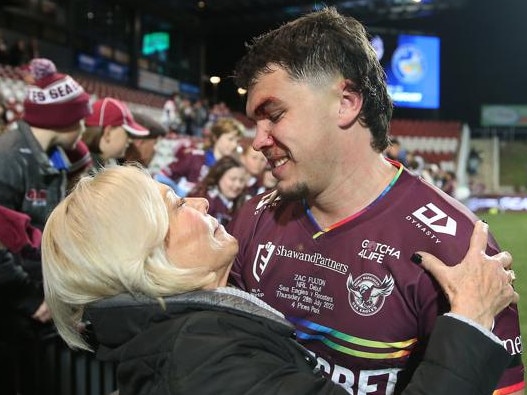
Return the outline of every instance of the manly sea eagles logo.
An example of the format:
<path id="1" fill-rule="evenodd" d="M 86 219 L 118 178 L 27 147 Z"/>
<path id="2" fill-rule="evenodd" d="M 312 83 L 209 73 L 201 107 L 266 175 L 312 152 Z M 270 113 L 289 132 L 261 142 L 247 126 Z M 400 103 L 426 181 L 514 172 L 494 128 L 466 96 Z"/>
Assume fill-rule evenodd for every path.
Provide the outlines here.
<path id="1" fill-rule="evenodd" d="M 350 273 L 347 282 L 347 288 L 349 292 L 348 298 L 351 308 L 358 314 L 364 316 L 370 316 L 376 314 L 382 307 L 386 297 L 392 293 L 394 286 L 394 278 L 390 275 L 386 275 L 382 281 L 377 276 L 367 273 L 365 273 L 354 279 Z"/>

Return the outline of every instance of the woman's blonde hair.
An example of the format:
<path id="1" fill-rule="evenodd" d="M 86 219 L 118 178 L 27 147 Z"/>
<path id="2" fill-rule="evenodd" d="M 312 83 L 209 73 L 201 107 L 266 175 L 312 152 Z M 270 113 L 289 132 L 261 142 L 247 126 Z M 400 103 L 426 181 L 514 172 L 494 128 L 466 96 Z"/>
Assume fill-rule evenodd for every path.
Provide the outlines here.
<path id="1" fill-rule="evenodd" d="M 177 262 L 169 262 L 165 252 L 165 240 L 169 227 L 169 218 L 167 209 L 157 183 L 145 170 L 134 164 L 103 169 L 95 175 L 81 178 L 71 193 L 52 212 L 45 226 L 42 241 L 42 254 L 45 298 L 59 333 L 70 347 L 90 349 L 78 330 L 81 325 L 85 306 L 94 301 L 126 292 L 160 299 L 162 297 L 201 288 L 213 281 L 216 275 L 209 271 L 206 265 L 190 269 L 178 267 Z"/>

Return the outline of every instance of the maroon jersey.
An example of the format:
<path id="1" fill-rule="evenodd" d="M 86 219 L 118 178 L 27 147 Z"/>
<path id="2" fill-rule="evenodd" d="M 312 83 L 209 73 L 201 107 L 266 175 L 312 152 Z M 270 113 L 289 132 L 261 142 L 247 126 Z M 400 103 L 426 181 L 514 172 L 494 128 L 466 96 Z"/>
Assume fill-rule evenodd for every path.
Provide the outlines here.
<path id="1" fill-rule="evenodd" d="M 212 161 L 207 159 L 211 154 L 207 155 L 208 151 L 193 147 L 184 147 L 177 151 L 174 160 L 161 170 L 161 174 L 169 178 L 177 184 L 179 193 L 184 197 L 200 181 L 205 177 L 213 163 L 207 163 Z"/>
<path id="2" fill-rule="evenodd" d="M 458 201 L 405 170 L 384 197 L 362 214 L 321 235 L 308 217 L 301 201 L 284 201 L 274 193 L 255 197 L 244 205 L 230 224 L 229 230 L 239 240 L 240 249 L 231 274 L 231 282 L 256 295 L 280 311 L 295 324 L 299 341 L 317 356 L 321 370 L 334 381 L 341 384 L 353 395 L 399 393 L 406 384 L 421 356 L 437 316 L 449 310 L 448 304 L 438 284 L 419 266 L 410 261 L 411 254 L 420 250 L 432 253 L 448 264 L 458 264 L 467 251 L 476 216 Z M 508 394 L 524 387 L 520 332 L 517 306 L 511 306 L 497 316 L 493 332 L 503 341 L 504 347 L 517 358 L 502 377 L 497 394 Z M 491 235 L 486 253 L 495 254 L 500 249 Z"/>

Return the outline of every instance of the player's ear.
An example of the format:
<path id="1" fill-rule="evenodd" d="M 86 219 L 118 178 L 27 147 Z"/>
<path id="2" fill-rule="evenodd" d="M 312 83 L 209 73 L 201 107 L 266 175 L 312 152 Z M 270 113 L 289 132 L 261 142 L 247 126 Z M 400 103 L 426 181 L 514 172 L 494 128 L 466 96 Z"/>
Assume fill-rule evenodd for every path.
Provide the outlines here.
<path id="1" fill-rule="evenodd" d="M 338 118 L 340 127 L 345 128 L 353 124 L 358 117 L 360 112 L 362 108 L 363 98 L 360 93 L 355 91 L 352 87 L 353 86 L 352 82 L 348 80 L 344 80 L 342 84 L 340 93 L 341 95 L 340 99 L 339 112 Z"/>

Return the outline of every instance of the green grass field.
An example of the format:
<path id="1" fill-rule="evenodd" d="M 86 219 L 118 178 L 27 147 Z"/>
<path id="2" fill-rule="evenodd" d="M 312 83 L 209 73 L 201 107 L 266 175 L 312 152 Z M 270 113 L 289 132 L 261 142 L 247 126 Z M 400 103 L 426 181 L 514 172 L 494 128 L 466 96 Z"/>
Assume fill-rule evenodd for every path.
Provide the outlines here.
<path id="1" fill-rule="evenodd" d="M 490 214 L 479 214 L 479 217 L 486 220 L 489 225 L 490 230 L 497 240 L 502 250 L 506 250 L 512 253 L 513 259 L 513 267 L 517 278 L 515 282 L 515 287 L 520 296 L 519 307 L 520 322 L 522 335 L 527 333 L 527 213 L 523 212 L 505 212 L 492 215 Z M 527 355 L 523 352 L 523 361 L 525 366 L 527 366 Z"/>
<path id="2" fill-rule="evenodd" d="M 521 193 L 525 193 L 527 189 L 527 141 L 515 141 L 513 142 L 502 142 L 500 145 L 500 184 L 512 186 L 514 190 Z"/>

